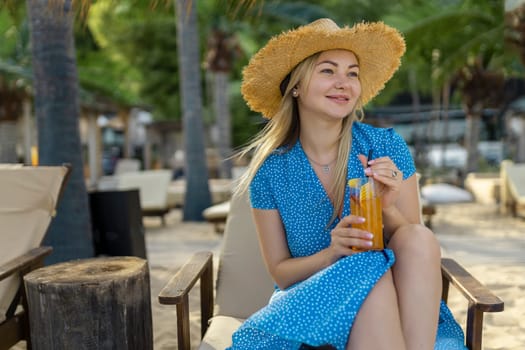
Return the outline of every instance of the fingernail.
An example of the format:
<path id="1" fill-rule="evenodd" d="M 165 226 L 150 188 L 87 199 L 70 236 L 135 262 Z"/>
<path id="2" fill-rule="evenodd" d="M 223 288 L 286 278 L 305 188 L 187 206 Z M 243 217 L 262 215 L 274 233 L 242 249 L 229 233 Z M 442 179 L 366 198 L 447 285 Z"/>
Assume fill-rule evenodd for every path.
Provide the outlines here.
<path id="1" fill-rule="evenodd" d="M 370 175 L 372 173 L 372 169 L 370 168 L 366 168 L 365 170 L 365 174 L 368 175 Z"/>
<path id="2" fill-rule="evenodd" d="M 358 222 L 363 223 L 367 220 L 363 217 L 358 217 Z"/>
<path id="3" fill-rule="evenodd" d="M 371 246 L 373 245 L 373 242 L 371 241 L 366 241 L 366 245 Z"/>
<path id="4" fill-rule="evenodd" d="M 369 239 L 371 239 L 375 236 L 373 234 L 369 233 L 367 233 L 367 238 Z"/>

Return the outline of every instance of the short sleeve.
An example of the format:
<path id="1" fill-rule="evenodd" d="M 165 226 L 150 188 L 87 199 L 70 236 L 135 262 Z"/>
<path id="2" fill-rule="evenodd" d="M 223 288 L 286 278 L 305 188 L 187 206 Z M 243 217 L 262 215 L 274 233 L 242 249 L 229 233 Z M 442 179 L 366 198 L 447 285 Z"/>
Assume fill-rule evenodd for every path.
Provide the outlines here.
<path id="1" fill-rule="evenodd" d="M 390 145 L 391 149 L 389 153 L 391 154 L 391 158 L 399 169 L 403 174 L 403 179 L 406 179 L 415 174 L 416 170 L 413 158 L 409 149 L 404 139 L 396 132 L 391 128 L 387 129 L 390 134 Z"/>
<path id="2" fill-rule="evenodd" d="M 268 165 L 266 161 L 260 168 L 254 177 L 250 185 L 250 196 L 251 206 L 256 209 L 276 209 L 277 205 L 273 193 L 271 183 L 271 169 Z"/>

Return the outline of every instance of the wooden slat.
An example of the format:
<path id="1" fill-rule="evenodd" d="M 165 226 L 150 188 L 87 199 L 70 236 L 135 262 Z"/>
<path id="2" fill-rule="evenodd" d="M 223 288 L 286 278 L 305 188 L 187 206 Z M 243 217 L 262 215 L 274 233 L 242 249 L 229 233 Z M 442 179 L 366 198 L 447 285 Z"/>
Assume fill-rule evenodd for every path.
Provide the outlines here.
<path id="1" fill-rule="evenodd" d="M 17 344 L 20 340 L 25 338 L 23 331 L 23 324 L 25 315 L 24 313 L 20 313 L 0 323 L 0 350 L 5 350 L 10 349 L 13 345 Z"/>
<path id="2" fill-rule="evenodd" d="M 458 263 L 452 259 L 444 258 L 442 261 L 442 272 L 446 279 L 450 281 L 469 301 L 469 305 L 472 304 L 480 311 L 487 312 L 498 312 L 503 311 L 504 307 L 503 301 L 495 295 L 485 286 L 476 279 Z"/>
<path id="3" fill-rule="evenodd" d="M 26 270 L 30 267 L 33 267 L 40 264 L 46 256 L 52 253 L 52 247 L 38 247 L 31 250 L 25 254 L 14 259 L 0 266 L 0 280 L 2 280 L 16 272 Z"/>
<path id="4" fill-rule="evenodd" d="M 450 282 L 442 272 L 442 295 L 441 299 L 446 303 L 448 302 L 449 288 Z"/>
<path id="5" fill-rule="evenodd" d="M 208 323 L 209 319 L 213 316 L 214 300 L 213 295 L 214 291 L 213 276 L 213 259 L 209 259 L 208 264 L 201 277 L 200 291 L 201 307 L 201 338 L 204 337 L 208 327 Z"/>
<path id="6" fill-rule="evenodd" d="M 173 305 L 182 303 L 184 300 L 183 296 L 187 295 L 198 279 L 201 277 L 202 273 L 211 267 L 212 253 L 208 251 L 200 252 L 194 254 L 188 263 L 187 263 L 181 268 L 161 291 L 158 297 L 160 304 L 164 304 Z"/>
<path id="7" fill-rule="evenodd" d="M 482 346 L 483 319 L 484 313 L 477 308 L 471 302 L 468 307 L 467 317 L 466 338 L 465 337 L 467 348 L 470 350 L 481 350 Z"/>
<path id="8" fill-rule="evenodd" d="M 182 297 L 182 302 L 176 305 L 177 313 L 177 329 L 178 345 L 178 349 L 183 350 L 191 350 L 190 322 L 189 321 L 189 307 L 188 294 L 184 294 Z"/>

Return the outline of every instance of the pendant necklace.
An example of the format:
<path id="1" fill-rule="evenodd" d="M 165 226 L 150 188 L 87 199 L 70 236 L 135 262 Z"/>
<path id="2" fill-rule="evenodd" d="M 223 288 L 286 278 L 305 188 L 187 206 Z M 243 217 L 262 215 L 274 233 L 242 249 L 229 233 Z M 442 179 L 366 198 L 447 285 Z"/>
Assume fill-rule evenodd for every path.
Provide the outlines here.
<path id="1" fill-rule="evenodd" d="M 335 159 L 330 162 L 326 164 L 322 164 L 317 162 L 310 157 L 305 153 L 307 157 L 311 162 L 320 167 L 321 167 L 323 173 L 327 174 L 330 172 L 331 166 L 335 161 L 337 159 Z"/>

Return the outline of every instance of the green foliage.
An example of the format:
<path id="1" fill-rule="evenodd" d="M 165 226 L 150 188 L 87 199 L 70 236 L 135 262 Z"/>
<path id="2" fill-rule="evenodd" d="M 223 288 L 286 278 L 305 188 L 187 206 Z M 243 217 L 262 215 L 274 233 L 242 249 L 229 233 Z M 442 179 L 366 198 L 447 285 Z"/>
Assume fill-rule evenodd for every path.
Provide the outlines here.
<path id="1" fill-rule="evenodd" d="M 90 103 L 99 97 L 116 104 L 129 105 L 137 104 L 139 100 L 136 90 L 130 87 L 136 85 L 137 75 L 128 68 L 111 59 L 100 47 L 96 42 L 90 28 L 81 23 L 77 23 L 75 29 L 75 41 L 77 56 L 77 64 L 79 80 L 82 89 L 81 94 L 82 100 L 86 103 Z"/>
<path id="2" fill-rule="evenodd" d="M 327 17 L 331 17 L 331 13 L 326 8 L 316 4 L 308 4 L 307 2 L 299 1 L 294 2 L 265 3 L 261 10 L 265 17 L 272 18 L 277 21 L 289 24 L 294 26 L 306 24 L 320 18 Z"/>
<path id="3" fill-rule="evenodd" d="M 174 14 L 168 11 L 169 6 L 155 6 L 146 2 L 129 0 L 116 3 L 111 0 L 100 0 L 92 6 L 88 20 L 88 25 L 93 34 L 95 41 L 106 61 L 103 66 L 97 68 L 102 73 L 102 67 L 109 67 L 113 74 L 108 74 L 109 86 L 118 85 L 126 96 L 136 96 L 142 103 L 151 106 L 155 119 L 179 118 L 180 112 L 176 33 Z"/>
<path id="4" fill-rule="evenodd" d="M 306 0 L 296 1 L 274 0 L 198 0 L 200 42 L 202 55 L 206 56 L 207 38 L 213 30 L 221 29 L 234 36 L 239 48 L 230 76 L 231 110 L 235 146 L 240 145 L 259 128 L 260 118 L 248 110 L 239 92 L 242 70 L 250 58 L 270 37 L 290 28 L 307 23 L 319 17 L 331 17 L 341 25 L 364 21 L 381 20 L 399 29 L 407 40 L 407 50 L 402 66 L 371 106 L 379 106 L 389 104 L 401 95 L 409 96 L 410 84 L 408 77 L 410 72 L 416 76 L 418 93 L 428 99 L 433 89 L 439 89 L 442 83 L 475 57 L 482 57 L 487 68 L 504 71 L 506 75 L 523 74 L 523 67 L 503 44 L 503 6 L 500 0 L 357 0 L 350 2 L 338 0 Z M 83 88 L 125 104 L 144 104 L 152 107 L 155 119 L 180 118 L 180 107 L 175 18 L 173 0 L 97 0 L 91 1 L 91 7 L 86 19 L 77 21 L 75 32 L 79 77 Z M 28 52 L 28 31 L 25 22 L 25 2 L 11 1 L 9 7 L 0 7 L 0 59 L 5 70 L 30 72 L 30 60 Z M 205 99 L 204 115 L 207 122 L 212 123 L 211 100 Z"/>
<path id="5" fill-rule="evenodd" d="M 232 142 L 234 149 L 244 145 L 262 128 L 263 120 L 261 116 L 249 110 L 240 93 L 240 81 L 235 81 L 231 83 L 230 94 L 230 98 L 232 133 L 233 138 Z"/>
<path id="6" fill-rule="evenodd" d="M 407 51 L 406 60 L 412 64 L 419 65 L 423 64 L 430 68 L 433 78 L 440 82 L 448 79 L 475 57 L 482 56 L 487 64 L 495 62 L 504 55 L 503 42 L 503 14 L 502 6 L 494 6 L 495 2 L 491 0 L 480 1 L 473 2 L 457 2 L 451 1 L 446 5 L 439 1 L 427 1 L 418 6 L 408 7 L 402 15 L 392 14 L 385 17 L 385 21 L 400 29 L 404 33 L 407 44 Z"/>
<path id="7" fill-rule="evenodd" d="M 20 76 L 29 76 L 31 61 L 29 43 L 29 30 L 27 21 L 22 14 L 24 8 L 14 8 L 5 6 L 0 9 L 0 61 L 3 61 L 5 67 L 10 66 L 13 73 L 20 72 Z"/>

